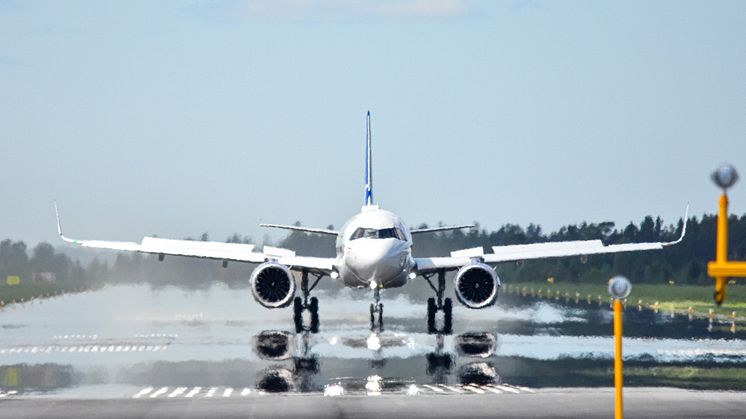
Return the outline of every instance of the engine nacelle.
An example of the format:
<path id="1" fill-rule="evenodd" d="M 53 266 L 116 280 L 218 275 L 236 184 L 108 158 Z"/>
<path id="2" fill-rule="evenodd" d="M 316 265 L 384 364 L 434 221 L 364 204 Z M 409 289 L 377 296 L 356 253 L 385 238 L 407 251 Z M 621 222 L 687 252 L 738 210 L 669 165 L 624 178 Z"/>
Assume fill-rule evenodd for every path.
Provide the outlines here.
<path id="1" fill-rule="evenodd" d="M 267 308 L 280 308 L 288 306 L 291 302 L 295 294 L 296 288 L 296 284 L 293 276 L 290 270 L 285 266 L 275 262 L 265 262 L 255 268 L 250 277 L 250 284 L 253 296 L 258 303 Z"/>
<path id="2" fill-rule="evenodd" d="M 475 262 L 461 268 L 456 274 L 454 278 L 455 291 L 458 299 L 465 306 L 472 309 L 480 309 L 494 304 L 497 298 L 500 285 L 500 281 L 494 269 L 483 263 Z"/>

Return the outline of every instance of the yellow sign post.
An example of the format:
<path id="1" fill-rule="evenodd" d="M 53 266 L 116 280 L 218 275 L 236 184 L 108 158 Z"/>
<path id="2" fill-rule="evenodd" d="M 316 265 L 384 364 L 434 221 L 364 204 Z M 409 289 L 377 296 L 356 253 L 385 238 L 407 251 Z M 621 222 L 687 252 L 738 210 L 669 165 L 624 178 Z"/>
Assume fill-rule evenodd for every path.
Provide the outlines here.
<path id="1" fill-rule="evenodd" d="M 620 299 L 614 299 L 614 324 L 615 346 L 615 359 L 614 363 L 615 383 L 615 419 L 623 419 L 623 367 L 622 344 L 623 305 Z"/>
<path id="2" fill-rule="evenodd" d="M 712 178 L 715 183 L 724 190 L 719 201 L 719 208 L 717 226 L 716 255 L 715 262 L 708 262 L 708 275 L 715 278 L 715 290 L 714 297 L 716 304 L 721 305 L 725 301 L 726 295 L 726 287 L 729 277 L 746 277 L 746 262 L 728 260 L 728 204 L 727 189 L 734 185 L 738 179 L 738 174 L 733 166 L 727 165 L 722 165 L 713 173 Z"/>
<path id="3" fill-rule="evenodd" d="M 622 341 L 623 309 L 623 299 L 627 298 L 631 291 L 631 283 L 625 278 L 621 276 L 616 276 L 609 281 L 608 291 L 613 299 L 615 348 L 614 369 L 615 399 L 615 419 L 623 419 L 623 364 Z"/>

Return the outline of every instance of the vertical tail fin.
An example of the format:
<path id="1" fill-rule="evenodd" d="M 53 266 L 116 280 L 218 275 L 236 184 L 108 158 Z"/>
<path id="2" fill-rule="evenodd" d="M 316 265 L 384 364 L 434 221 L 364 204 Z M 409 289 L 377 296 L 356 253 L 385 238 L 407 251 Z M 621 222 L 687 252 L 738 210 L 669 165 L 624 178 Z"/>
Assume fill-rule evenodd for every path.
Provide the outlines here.
<path id="1" fill-rule="evenodd" d="M 366 206 L 374 204 L 373 197 L 373 186 L 372 163 L 371 127 L 370 112 L 368 110 L 366 125 L 366 151 L 365 186 L 365 204 Z"/>

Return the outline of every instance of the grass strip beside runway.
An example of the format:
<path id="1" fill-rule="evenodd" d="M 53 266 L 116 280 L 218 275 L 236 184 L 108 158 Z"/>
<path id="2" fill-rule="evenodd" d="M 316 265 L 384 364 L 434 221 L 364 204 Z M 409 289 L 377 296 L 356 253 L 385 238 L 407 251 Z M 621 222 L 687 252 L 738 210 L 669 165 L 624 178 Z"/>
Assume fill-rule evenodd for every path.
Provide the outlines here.
<path id="1" fill-rule="evenodd" d="M 627 306 L 637 306 L 641 301 L 641 306 L 647 309 L 657 308 L 661 312 L 670 312 L 672 308 L 678 314 L 687 314 L 690 307 L 694 316 L 707 317 L 711 308 L 715 315 L 721 318 L 730 317 L 734 310 L 740 321 L 746 318 L 746 285 L 740 283 L 729 285 L 727 289 L 728 294 L 726 302 L 719 308 L 713 301 L 714 284 L 709 286 L 674 284 L 637 284 L 633 282 L 632 292 L 627 300 Z M 550 297 L 556 301 L 574 303 L 577 299 L 579 303 L 587 303 L 589 296 L 592 303 L 598 303 L 599 295 L 604 303 L 609 301 L 606 283 L 590 284 L 555 281 L 554 285 L 543 282 L 527 282 L 508 284 L 506 290 L 509 294 L 530 296 L 546 299 Z M 557 298 L 559 291 L 559 301 Z"/>

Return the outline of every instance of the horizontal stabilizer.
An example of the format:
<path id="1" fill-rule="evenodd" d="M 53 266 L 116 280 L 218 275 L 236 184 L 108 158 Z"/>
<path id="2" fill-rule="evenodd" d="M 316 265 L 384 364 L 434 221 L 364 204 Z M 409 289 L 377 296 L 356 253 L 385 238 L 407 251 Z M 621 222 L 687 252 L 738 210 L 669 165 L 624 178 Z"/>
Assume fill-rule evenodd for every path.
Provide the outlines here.
<path id="1" fill-rule="evenodd" d="M 338 235 L 339 233 L 338 231 L 334 230 L 315 228 L 308 228 L 304 227 L 287 225 L 273 224 L 260 224 L 261 227 L 283 229 L 300 232 L 311 233 L 329 235 Z"/>
<path id="2" fill-rule="evenodd" d="M 429 233 L 443 231 L 455 230 L 464 229 L 470 229 L 475 227 L 475 225 L 457 225 L 453 226 L 446 226 L 429 228 L 415 229 L 410 230 L 410 234 L 414 234 Z"/>

